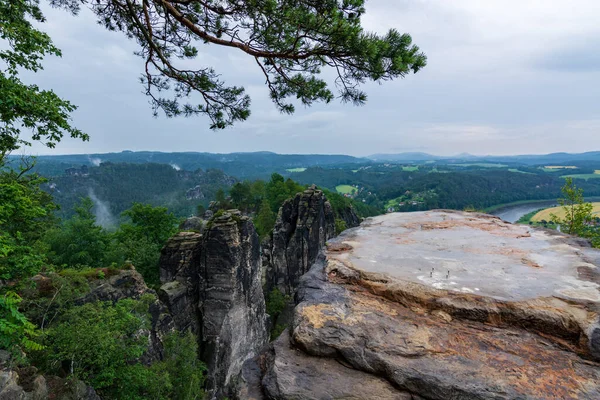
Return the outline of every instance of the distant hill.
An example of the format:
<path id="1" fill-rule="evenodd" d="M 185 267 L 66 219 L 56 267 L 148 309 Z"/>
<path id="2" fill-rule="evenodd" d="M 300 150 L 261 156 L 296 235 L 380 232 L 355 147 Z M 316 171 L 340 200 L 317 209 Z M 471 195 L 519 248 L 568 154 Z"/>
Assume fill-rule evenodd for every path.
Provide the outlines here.
<path id="1" fill-rule="evenodd" d="M 423 161 L 438 160 L 444 158 L 442 157 L 433 155 L 425 153 L 419 152 L 406 152 L 408 153 L 388 154 L 376 154 L 368 156 L 367 158 L 376 161 L 406 162 L 415 161 Z"/>
<path id="2" fill-rule="evenodd" d="M 288 169 L 333 165 L 352 164 L 370 162 L 370 160 L 344 155 L 328 155 L 278 154 L 270 152 L 236 153 L 224 154 L 191 152 L 169 153 L 145 151 L 141 152 L 126 151 L 118 153 L 68 155 L 42 156 L 37 157 L 37 172 L 47 176 L 55 176 L 62 175 L 66 169 L 85 165 L 90 166 L 97 166 L 104 162 L 138 164 L 150 163 L 169 164 L 175 169 L 194 171 L 198 169 L 218 169 L 242 179 L 259 178 L 265 178 L 275 171 L 284 171 Z"/>
<path id="3" fill-rule="evenodd" d="M 439 156 L 418 152 L 414 153 L 382 154 L 375 154 L 367 157 L 368 159 L 379 162 L 412 162 L 435 161 L 442 161 L 446 162 L 453 161 L 465 161 L 514 163 L 531 165 L 546 164 L 563 164 L 571 162 L 600 162 L 600 151 L 594 151 L 582 153 L 555 153 L 540 155 L 525 155 L 503 156 L 475 156 L 467 153 L 463 153 L 453 156 Z"/>

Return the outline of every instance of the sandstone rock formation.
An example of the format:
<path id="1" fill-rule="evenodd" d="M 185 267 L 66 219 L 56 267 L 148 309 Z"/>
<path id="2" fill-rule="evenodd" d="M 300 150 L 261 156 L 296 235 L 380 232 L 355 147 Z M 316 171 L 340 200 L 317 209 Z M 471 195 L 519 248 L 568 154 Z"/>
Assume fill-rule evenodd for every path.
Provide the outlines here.
<path id="1" fill-rule="evenodd" d="M 234 214 L 227 213 L 213 220 L 213 225 L 205 231 L 199 274 L 199 313 L 201 322 L 202 358 L 207 364 L 209 372 L 209 388 L 226 388 L 240 372 L 243 362 L 254 355 L 268 342 L 267 319 L 261 281 L 261 263 L 258 236 L 250 219 Z"/>
<path id="2" fill-rule="evenodd" d="M 205 196 L 202 190 L 202 186 L 199 185 L 186 191 L 186 200 L 194 200 L 203 199 L 206 197 Z"/>
<path id="3" fill-rule="evenodd" d="M 392 214 L 374 218 L 330 241 L 327 249 L 299 283 L 293 325 L 288 337 L 281 337 L 261 356 L 245 364 L 241 397 L 248 392 L 256 399 L 285 399 L 374 398 L 353 387 L 356 381 L 365 382 L 365 387 L 384 398 L 471 399 L 600 399 L 600 367 L 598 353 L 598 316 L 600 312 L 600 251 L 582 247 L 568 236 L 510 224 L 491 216 L 451 211 Z M 333 379 L 312 375 L 314 371 L 331 371 Z"/>
<path id="4" fill-rule="evenodd" d="M 263 250 L 265 256 L 264 265 L 266 276 L 266 292 L 270 292 L 273 288 L 278 288 L 282 293 L 293 294 L 299 282 L 301 276 L 308 271 L 327 241 L 335 235 L 335 217 L 331 206 L 322 191 L 318 190 L 313 186 L 302 193 L 298 193 L 294 198 L 286 201 L 279 210 L 276 223 L 271 240 L 265 243 Z"/>
<path id="5" fill-rule="evenodd" d="M 184 232 L 171 239 L 163 250 L 161 260 L 161 279 L 164 283 L 160 291 L 160 297 L 168 306 L 178 330 L 190 329 L 199 336 L 201 358 L 208 366 L 208 388 L 214 396 L 225 394 L 241 370 L 243 362 L 257 353 L 268 341 L 267 320 L 261 282 L 261 263 L 258 237 L 250 220 L 234 210 L 214 218 L 208 223 L 203 234 Z"/>

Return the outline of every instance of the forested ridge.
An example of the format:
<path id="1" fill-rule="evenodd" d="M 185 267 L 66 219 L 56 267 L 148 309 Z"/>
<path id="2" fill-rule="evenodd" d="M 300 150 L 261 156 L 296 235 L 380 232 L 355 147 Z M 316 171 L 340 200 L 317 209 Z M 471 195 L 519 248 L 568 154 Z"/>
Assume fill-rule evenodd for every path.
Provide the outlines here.
<path id="1" fill-rule="evenodd" d="M 220 170 L 199 170 L 193 171 L 177 170 L 166 164 L 147 163 L 143 164 L 127 164 L 106 162 L 97 167 L 82 166 L 65 170 L 61 176 L 52 177 L 44 188 L 51 193 L 61 207 L 60 216 L 71 216 L 74 205 L 83 197 L 93 197 L 95 201 L 104 203 L 111 215 L 117 216 L 137 202 L 166 207 L 177 216 L 182 217 L 194 215 L 198 204 L 208 205 L 214 198 L 219 189 L 227 190 L 237 179 L 227 175 Z"/>

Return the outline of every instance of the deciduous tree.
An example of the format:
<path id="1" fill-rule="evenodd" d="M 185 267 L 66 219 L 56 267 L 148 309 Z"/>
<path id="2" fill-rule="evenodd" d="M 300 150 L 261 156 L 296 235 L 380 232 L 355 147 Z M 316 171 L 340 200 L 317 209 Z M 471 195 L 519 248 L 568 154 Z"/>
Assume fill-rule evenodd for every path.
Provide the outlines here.
<path id="1" fill-rule="evenodd" d="M 565 184 L 561 190 L 564 197 L 558 200 L 565 214 L 564 219 L 551 213 L 551 221 L 556 224 L 560 225 L 561 231 L 570 234 L 583 236 L 586 229 L 586 224 L 592 221 L 592 213 L 593 207 L 591 203 L 585 202 L 583 195 L 583 190 L 575 185 L 572 178 L 566 178 Z"/>

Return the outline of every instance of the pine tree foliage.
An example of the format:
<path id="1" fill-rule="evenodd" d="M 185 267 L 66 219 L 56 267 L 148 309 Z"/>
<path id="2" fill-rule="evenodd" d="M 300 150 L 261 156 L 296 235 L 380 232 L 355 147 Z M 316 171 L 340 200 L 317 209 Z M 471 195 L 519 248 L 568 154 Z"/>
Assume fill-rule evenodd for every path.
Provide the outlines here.
<path id="1" fill-rule="evenodd" d="M 361 25 L 361 18 L 365 11 L 365 0 L 96 0 L 90 4 L 100 23 L 110 30 L 120 31 L 139 44 L 137 54 L 144 59 L 145 65 L 141 80 L 151 100 L 155 113 L 161 110 L 168 116 L 204 114 L 210 117 L 212 129 L 224 128 L 236 122 L 246 120 L 250 113 L 250 99 L 243 87 L 227 85 L 211 66 L 198 67 L 198 63 L 191 61 L 199 58 L 199 46 L 209 44 L 231 48 L 254 59 L 258 73 L 263 75 L 272 100 L 280 111 L 286 113 L 294 113 L 294 106 L 290 100 L 295 97 L 299 103 L 308 106 L 320 101 L 331 102 L 337 95 L 342 101 L 363 104 L 368 98 L 359 86 L 369 80 L 380 82 L 402 77 L 425 66 L 426 58 L 409 36 L 393 29 L 383 35 L 366 32 Z M 53 4 L 77 10 L 80 2 L 74 0 L 52 0 Z M 333 88 L 321 75 L 326 70 L 332 71 L 334 76 Z M 198 102 L 188 98 L 197 98 Z"/>

